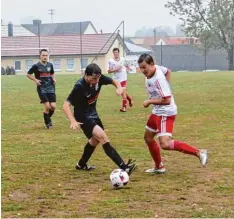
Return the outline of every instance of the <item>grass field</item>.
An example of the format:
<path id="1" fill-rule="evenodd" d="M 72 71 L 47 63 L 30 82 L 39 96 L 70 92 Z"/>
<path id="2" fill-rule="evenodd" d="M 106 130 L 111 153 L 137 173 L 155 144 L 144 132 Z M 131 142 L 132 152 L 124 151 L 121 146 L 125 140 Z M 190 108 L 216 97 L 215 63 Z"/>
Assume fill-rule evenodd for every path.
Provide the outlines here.
<path id="1" fill-rule="evenodd" d="M 94 172 L 77 172 L 74 167 L 83 150 L 83 146 L 87 141 L 82 132 L 69 131 L 69 124 L 61 109 L 64 101 L 77 79 L 76 75 L 64 76 L 57 76 L 57 111 L 53 118 L 54 126 L 53 130 L 47 130 L 43 127 L 42 112 L 34 84 L 22 76 L 8 76 L 2 77 L 2 217 L 128 217 L 234 217 L 234 72 L 219 72 L 215 73 L 174 73 L 172 79 L 172 86 L 178 107 L 178 115 L 174 134 L 175 139 L 185 141 L 195 146 L 208 149 L 209 155 L 209 162 L 206 168 L 201 168 L 198 158 L 171 151 L 162 151 L 163 159 L 168 172 L 163 175 L 146 175 L 143 170 L 152 166 L 152 161 L 143 140 L 143 131 L 150 109 L 144 109 L 141 104 L 147 97 L 144 87 L 144 80 L 142 75 L 129 75 L 129 92 L 134 98 L 135 107 L 131 109 L 125 114 L 119 113 L 120 103 L 120 98 L 115 95 L 114 87 L 103 87 L 98 103 L 98 110 L 112 144 L 126 160 L 130 157 L 136 159 L 138 164 L 138 169 L 131 177 L 129 185 L 122 190 L 113 190 L 109 182 L 109 174 L 116 167 L 103 152 L 102 147 L 98 148 L 90 162 L 98 167 Z"/>

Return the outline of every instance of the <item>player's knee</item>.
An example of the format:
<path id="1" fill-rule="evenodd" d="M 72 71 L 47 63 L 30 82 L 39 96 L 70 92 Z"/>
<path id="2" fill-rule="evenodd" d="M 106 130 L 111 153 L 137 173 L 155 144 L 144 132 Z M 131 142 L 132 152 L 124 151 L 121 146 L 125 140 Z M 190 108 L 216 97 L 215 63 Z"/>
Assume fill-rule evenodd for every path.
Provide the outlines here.
<path id="1" fill-rule="evenodd" d="M 146 144 L 149 144 L 153 142 L 154 140 L 154 138 L 150 136 L 144 135 L 144 140 Z"/>
<path id="2" fill-rule="evenodd" d="M 51 104 L 50 107 L 50 109 L 54 111 L 56 108 L 56 104 Z"/>
<path id="3" fill-rule="evenodd" d="M 161 148 L 165 150 L 169 150 L 170 148 L 170 141 L 168 140 L 159 140 L 160 146 Z"/>
<path id="4" fill-rule="evenodd" d="M 89 142 L 91 145 L 96 147 L 99 143 L 99 141 L 95 138 L 92 137 L 89 141 Z"/>

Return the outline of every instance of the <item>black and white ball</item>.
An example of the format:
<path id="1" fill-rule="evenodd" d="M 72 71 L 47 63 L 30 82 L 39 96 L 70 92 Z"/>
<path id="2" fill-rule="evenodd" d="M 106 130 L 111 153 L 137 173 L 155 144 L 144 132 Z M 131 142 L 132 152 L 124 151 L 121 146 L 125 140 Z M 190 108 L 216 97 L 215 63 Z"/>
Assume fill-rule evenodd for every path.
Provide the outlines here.
<path id="1" fill-rule="evenodd" d="M 112 171 L 110 175 L 110 180 L 113 187 L 114 188 L 121 188 L 125 186 L 129 181 L 129 176 L 127 172 L 121 169 L 116 169 Z"/>

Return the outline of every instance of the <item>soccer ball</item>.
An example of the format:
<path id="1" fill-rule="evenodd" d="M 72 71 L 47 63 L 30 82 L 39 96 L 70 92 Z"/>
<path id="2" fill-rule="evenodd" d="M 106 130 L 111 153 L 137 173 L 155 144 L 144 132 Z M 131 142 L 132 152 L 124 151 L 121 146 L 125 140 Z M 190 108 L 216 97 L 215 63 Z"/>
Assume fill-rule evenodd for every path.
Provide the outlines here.
<path id="1" fill-rule="evenodd" d="M 129 176 L 127 172 L 121 169 L 116 169 L 112 171 L 110 175 L 110 180 L 113 187 L 114 188 L 121 188 L 125 186 L 129 181 Z"/>

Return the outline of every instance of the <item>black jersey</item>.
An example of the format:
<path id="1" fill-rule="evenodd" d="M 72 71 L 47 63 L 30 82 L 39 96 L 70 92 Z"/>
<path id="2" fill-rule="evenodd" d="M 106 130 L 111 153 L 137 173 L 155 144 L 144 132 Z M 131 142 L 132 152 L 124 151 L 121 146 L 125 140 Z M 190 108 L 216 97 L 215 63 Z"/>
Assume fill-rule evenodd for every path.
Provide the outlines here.
<path id="1" fill-rule="evenodd" d="M 53 65 L 52 63 L 48 62 L 45 64 L 40 63 L 42 62 L 37 62 L 39 63 L 35 64 L 29 69 L 28 74 L 34 74 L 36 79 L 40 80 L 42 85 L 37 87 L 38 92 L 43 93 L 55 93 L 55 86 L 52 79 L 51 75 L 54 74 L 54 70 Z"/>
<path id="2" fill-rule="evenodd" d="M 99 82 L 95 85 L 91 87 L 90 86 L 85 80 L 84 78 L 79 79 L 75 85 L 67 100 L 69 102 L 74 106 L 74 115 L 77 121 L 82 122 L 83 122 L 87 119 L 92 118 L 98 118 L 98 114 L 96 110 L 96 105 L 97 101 L 102 85 L 105 85 L 112 84 L 113 80 L 107 76 L 101 75 Z"/>

